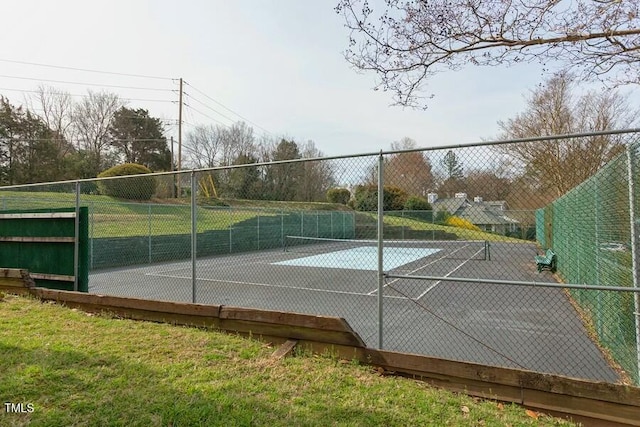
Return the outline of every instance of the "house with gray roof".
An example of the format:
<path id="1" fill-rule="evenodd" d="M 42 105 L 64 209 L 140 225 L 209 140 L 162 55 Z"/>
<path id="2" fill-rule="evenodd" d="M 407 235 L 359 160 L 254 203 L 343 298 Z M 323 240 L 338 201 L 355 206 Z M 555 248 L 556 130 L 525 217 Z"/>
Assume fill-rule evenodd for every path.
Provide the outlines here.
<path id="1" fill-rule="evenodd" d="M 458 193 L 452 198 L 438 199 L 436 194 L 430 194 L 429 197 L 433 209 L 434 215 L 445 211 L 452 215 L 465 219 L 477 226 L 484 231 L 505 235 L 509 232 L 513 232 L 517 229 L 519 222 L 507 215 L 507 211 L 508 207 L 506 201 L 483 201 L 481 197 L 475 197 L 471 202 L 467 197 L 467 193 Z"/>

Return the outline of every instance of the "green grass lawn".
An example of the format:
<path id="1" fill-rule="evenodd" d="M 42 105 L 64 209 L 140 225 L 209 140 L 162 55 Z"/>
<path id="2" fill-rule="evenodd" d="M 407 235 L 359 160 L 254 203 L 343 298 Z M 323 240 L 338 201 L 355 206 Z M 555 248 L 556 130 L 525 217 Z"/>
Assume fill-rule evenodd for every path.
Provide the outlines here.
<path id="1" fill-rule="evenodd" d="M 432 388 L 424 383 L 399 377 L 381 375 L 373 368 L 333 357 L 302 353 L 276 362 L 270 356 L 275 349 L 270 345 L 259 341 L 207 330 L 97 316 L 28 298 L 0 294 L 0 402 L 32 404 L 34 412 L 21 414 L 7 413 L 0 406 L 0 426 L 216 426 L 325 426 L 329 425 L 350 426 L 533 426 L 572 425 L 568 422 L 528 411 L 518 406 L 481 400 Z"/>
<path id="2" fill-rule="evenodd" d="M 96 195 L 81 195 L 81 206 L 90 207 L 90 233 L 92 237 L 121 237 L 174 234 L 190 234 L 191 213 L 189 200 L 180 199 L 152 201 L 147 203 L 125 202 L 108 196 Z M 272 208 L 260 209 L 257 205 L 249 203 L 240 203 L 240 207 L 231 209 L 223 207 L 200 206 L 197 212 L 198 232 L 227 229 L 235 224 L 260 215 L 276 215 L 280 212 Z M 5 191 L 0 193 L 0 208 L 9 209 L 29 209 L 75 207 L 75 195 L 70 193 L 30 192 L 15 192 Z"/>
<path id="3" fill-rule="evenodd" d="M 92 207 L 90 222 L 90 233 L 92 237 L 121 237 L 157 235 L 186 234 L 191 233 L 191 213 L 190 206 L 178 205 L 144 205 L 143 210 L 109 204 L 96 204 Z M 254 218 L 258 215 L 273 215 L 268 212 L 259 212 L 255 210 L 235 209 L 212 209 L 198 208 L 197 213 L 197 232 L 203 232 L 213 230 L 221 230 L 228 229 L 234 225 L 243 221 Z M 122 212 L 125 208 L 128 212 Z"/>

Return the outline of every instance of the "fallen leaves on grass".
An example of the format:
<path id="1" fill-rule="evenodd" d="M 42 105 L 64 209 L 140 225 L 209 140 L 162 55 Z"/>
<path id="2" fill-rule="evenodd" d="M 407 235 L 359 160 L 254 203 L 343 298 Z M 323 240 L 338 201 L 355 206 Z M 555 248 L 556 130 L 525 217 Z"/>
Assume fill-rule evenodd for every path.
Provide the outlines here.
<path id="1" fill-rule="evenodd" d="M 526 410 L 525 412 L 527 416 L 528 416 L 532 418 L 537 420 L 539 418 L 539 414 L 531 410 Z"/>
<path id="2" fill-rule="evenodd" d="M 469 416 L 470 409 L 468 408 L 470 407 L 466 406 L 467 405 L 461 407 L 461 411 L 463 412 L 463 415 L 465 418 Z"/>

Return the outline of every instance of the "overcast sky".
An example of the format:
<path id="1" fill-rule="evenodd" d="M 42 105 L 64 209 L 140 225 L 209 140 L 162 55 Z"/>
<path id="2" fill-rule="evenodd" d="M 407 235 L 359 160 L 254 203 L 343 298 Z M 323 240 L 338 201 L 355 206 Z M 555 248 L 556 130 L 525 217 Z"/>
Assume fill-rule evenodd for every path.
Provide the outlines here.
<path id="1" fill-rule="evenodd" d="M 426 90 L 435 96 L 426 111 L 391 107 L 391 94 L 373 91 L 375 75 L 354 72 L 342 55 L 349 38 L 341 17 L 334 12 L 335 0 L 160 1 L 156 0 L 48 1 L 22 0 L 2 3 L 3 33 L 0 48 L 0 94 L 7 96 L 15 104 L 22 104 L 27 95 L 41 84 L 56 86 L 74 94 L 85 94 L 88 89 L 114 92 L 124 98 L 143 99 L 130 101 L 129 107 L 149 109 L 151 114 L 168 120 L 168 135 L 175 134 L 178 108 L 177 77 L 186 80 L 185 134 L 193 125 L 214 123 L 228 125 L 243 118 L 259 134 L 266 132 L 271 136 L 285 136 L 300 142 L 312 140 L 325 155 L 373 152 L 388 148 L 392 142 L 408 136 L 424 147 L 469 143 L 498 136 L 497 121 L 512 117 L 524 109 L 525 95 L 544 79 L 538 66 L 522 66 L 511 68 L 475 68 L 443 74 L 432 80 Z M 34 66 L 6 61 L 18 61 L 159 77 L 163 79 L 129 77 Z M 87 83 L 91 85 L 45 82 L 40 79 Z M 147 90 L 106 87 L 100 85 L 160 89 Z"/>

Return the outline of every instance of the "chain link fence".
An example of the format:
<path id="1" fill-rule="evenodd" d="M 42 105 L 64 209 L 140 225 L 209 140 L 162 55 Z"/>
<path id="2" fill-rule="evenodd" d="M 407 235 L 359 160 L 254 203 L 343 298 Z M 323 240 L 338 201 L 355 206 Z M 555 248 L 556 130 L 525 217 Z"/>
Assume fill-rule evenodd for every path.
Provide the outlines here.
<path id="1" fill-rule="evenodd" d="M 640 131 L 631 130 L 426 149 L 413 148 L 352 156 L 235 165 L 208 169 L 0 188 L 1 210 L 26 210 L 82 206 L 89 208 L 90 292 L 144 298 L 229 305 L 344 317 L 369 346 L 462 361 L 518 368 L 614 383 L 638 383 L 639 298 L 637 277 L 638 169 Z"/>
<path id="2" fill-rule="evenodd" d="M 639 315 L 639 295 L 628 292 L 609 292 L 606 287 L 615 286 L 630 288 L 638 288 L 637 245 L 638 197 L 636 192 L 640 157 L 638 157 L 639 141 L 626 145 L 625 149 L 592 176 L 537 212 L 537 228 L 541 245 L 562 254 L 557 261 L 558 276 L 562 282 L 584 284 L 585 288 L 570 289 L 570 297 L 598 343 L 604 347 L 608 355 L 637 380 L 639 362 L 638 334 L 640 330 Z M 605 286 L 604 290 L 593 290 L 594 286 Z"/>

